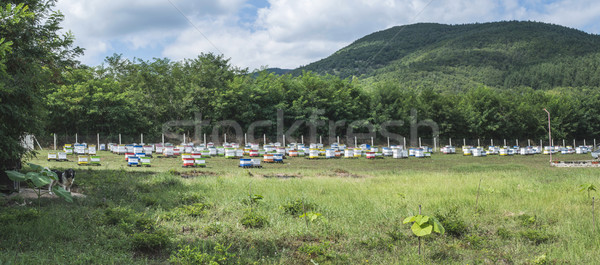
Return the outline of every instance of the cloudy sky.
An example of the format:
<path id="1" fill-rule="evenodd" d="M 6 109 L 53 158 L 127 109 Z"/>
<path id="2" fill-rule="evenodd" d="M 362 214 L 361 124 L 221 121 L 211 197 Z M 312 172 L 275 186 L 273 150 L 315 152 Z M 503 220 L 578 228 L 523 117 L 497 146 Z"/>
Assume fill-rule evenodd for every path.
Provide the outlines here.
<path id="1" fill-rule="evenodd" d="M 58 0 L 57 9 L 61 10 L 65 16 L 64 28 L 72 31 L 75 35 L 77 45 L 87 50 L 81 60 L 86 65 L 100 65 L 106 57 L 118 52 L 129 58 L 141 58 L 147 60 L 166 57 L 175 60 L 195 57 L 201 53 L 223 54 L 234 65 L 252 70 L 261 67 L 297 68 L 325 57 L 365 35 L 394 26 L 423 22 L 454 24 L 508 20 L 532 20 L 562 25 L 596 34 L 600 34 L 600 3 L 596 0 L 507 0 L 503 1 L 481 0 L 267 0 Z"/>

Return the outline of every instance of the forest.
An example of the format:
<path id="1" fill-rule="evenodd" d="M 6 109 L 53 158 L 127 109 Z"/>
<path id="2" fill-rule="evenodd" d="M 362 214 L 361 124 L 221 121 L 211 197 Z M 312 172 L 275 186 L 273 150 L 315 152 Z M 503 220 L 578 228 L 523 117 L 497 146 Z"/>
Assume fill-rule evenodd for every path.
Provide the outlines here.
<path id="1" fill-rule="evenodd" d="M 170 121 L 202 120 L 211 122 L 202 130 L 209 133 L 219 121 L 232 120 L 240 124 L 244 133 L 254 121 L 271 120 L 271 126 L 257 128 L 256 135 L 277 135 L 277 111 L 284 112 L 285 127 L 289 128 L 296 121 L 305 121 L 296 132 L 296 136 L 308 132 L 307 123 L 321 121 L 316 132 L 328 135 L 329 121 L 344 122 L 334 134 L 343 136 L 348 125 L 364 131 L 370 122 L 378 132 L 386 122 L 397 121 L 405 125 L 388 128 L 393 134 L 410 135 L 411 113 L 417 113 L 419 120 L 429 120 L 438 123 L 440 138 L 499 139 L 508 137 L 526 139 L 547 139 L 547 118 L 544 107 L 552 113 L 552 133 L 556 139 L 590 139 L 599 136 L 600 69 L 598 63 L 600 55 L 600 37 L 560 26 L 535 22 L 502 22 L 460 25 L 420 24 L 395 27 L 366 36 L 321 61 L 284 74 L 278 74 L 266 69 L 250 70 L 234 66 L 225 55 L 203 53 L 194 58 L 176 61 L 165 58 L 146 60 L 115 54 L 96 67 L 83 65 L 76 61 L 84 50 L 73 45 L 75 35 L 58 33 L 64 16 L 53 10 L 53 1 L 30 1 L 29 5 L 8 5 L 2 9 L 3 17 L 13 13 L 11 22 L 0 25 L 2 58 L 0 65 L 2 96 L 2 136 L 7 139 L 19 139 L 24 132 L 35 134 L 39 140 L 49 139 L 54 133 L 65 135 L 100 135 L 107 137 L 144 134 L 156 138 L 163 132 L 164 124 Z M 6 141 L 1 151 L 18 149 L 16 140 L 11 146 Z M 175 128 L 173 132 L 184 133 L 192 128 Z M 222 127 L 218 132 L 228 132 L 232 128 Z"/>

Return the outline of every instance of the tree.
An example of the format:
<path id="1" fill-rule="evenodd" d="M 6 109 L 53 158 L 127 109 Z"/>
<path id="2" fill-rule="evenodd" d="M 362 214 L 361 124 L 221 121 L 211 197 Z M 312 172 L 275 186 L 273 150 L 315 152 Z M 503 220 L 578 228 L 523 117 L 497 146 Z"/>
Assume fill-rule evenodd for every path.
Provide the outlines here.
<path id="1" fill-rule="evenodd" d="M 39 0 L 17 1 L 4 1 L 5 5 L 0 6 L 0 68 L 0 92 L 0 139 L 0 172 L 17 166 L 23 156 L 32 153 L 21 146 L 21 139 L 27 134 L 39 134 L 43 127 L 42 123 L 45 112 L 42 96 L 43 92 L 60 82 L 61 73 L 67 65 L 75 66 L 78 62 L 74 59 L 84 52 L 82 48 L 72 47 L 74 39 L 71 33 L 60 34 L 63 16 L 59 11 L 53 11 L 55 0 Z M 6 183 L 7 176 L 1 175 L 2 183 Z"/>

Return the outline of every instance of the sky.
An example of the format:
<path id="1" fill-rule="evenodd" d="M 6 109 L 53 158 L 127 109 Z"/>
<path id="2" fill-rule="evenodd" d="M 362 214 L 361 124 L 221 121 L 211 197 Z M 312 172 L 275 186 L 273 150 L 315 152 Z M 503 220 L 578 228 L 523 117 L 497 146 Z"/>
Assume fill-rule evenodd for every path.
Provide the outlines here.
<path id="1" fill-rule="evenodd" d="M 79 58 L 82 63 L 92 66 L 101 65 L 105 58 L 116 53 L 130 59 L 137 58 L 148 60 L 155 58 L 168 58 L 174 61 L 195 58 L 202 53 L 223 54 L 233 66 L 251 70 L 269 67 L 293 69 L 326 57 L 366 35 L 395 26 L 426 22 L 449 24 L 479 23 L 507 20 L 526 20 L 550 23 L 578 29 L 591 34 L 600 34 L 600 2 L 596 0 L 508 0 L 502 1 L 482 0 L 267 0 L 72 0 L 58 0 L 56 8 L 66 15 L 62 27 L 72 32 L 76 39 L 75 44 L 85 49 L 85 55 Z"/>

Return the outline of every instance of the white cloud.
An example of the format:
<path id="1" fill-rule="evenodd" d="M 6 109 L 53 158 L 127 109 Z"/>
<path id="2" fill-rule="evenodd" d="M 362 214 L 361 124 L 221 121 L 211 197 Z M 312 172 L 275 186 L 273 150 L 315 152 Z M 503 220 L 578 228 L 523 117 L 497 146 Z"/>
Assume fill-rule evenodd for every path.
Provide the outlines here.
<path id="1" fill-rule="evenodd" d="M 122 53 L 127 57 L 150 49 L 153 54 L 146 54 L 144 59 L 165 56 L 175 60 L 194 57 L 203 52 L 223 52 L 226 57 L 231 58 L 234 65 L 254 69 L 262 66 L 292 68 L 307 64 L 325 57 L 362 36 L 394 26 L 423 22 L 433 22 L 455 24 L 504 20 L 533 20 L 554 23 L 597 33 L 600 29 L 600 4 L 590 0 L 575 1 L 571 0 L 560 0 L 551 2 L 538 0 L 472 1 L 462 0 L 324 0 L 269 0 L 269 6 L 262 8 L 249 8 L 250 0 L 226 0 L 210 1 L 170 0 L 190 19 L 200 32 L 193 27 L 167 0 L 135 0 L 131 1 L 103 0 L 59 0 L 58 7 L 66 16 L 65 27 L 73 31 L 77 39 L 77 44 L 87 49 L 83 62 L 97 65 L 106 54 Z"/>

